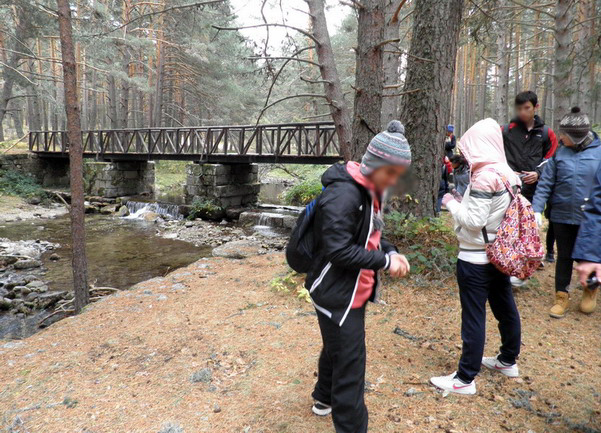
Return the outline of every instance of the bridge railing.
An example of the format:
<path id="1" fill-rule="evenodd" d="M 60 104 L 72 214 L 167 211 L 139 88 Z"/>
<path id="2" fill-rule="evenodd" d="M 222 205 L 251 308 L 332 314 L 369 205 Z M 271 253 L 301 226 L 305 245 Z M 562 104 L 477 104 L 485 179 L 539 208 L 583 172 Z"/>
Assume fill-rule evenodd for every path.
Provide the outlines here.
<path id="1" fill-rule="evenodd" d="M 198 156 L 198 159 L 208 158 L 212 155 L 227 156 L 263 155 L 276 157 L 307 156 L 318 157 L 339 156 L 340 152 L 334 124 L 330 122 L 317 122 L 313 123 L 301 123 L 258 125 L 192 127 L 130 129 L 92 130 L 82 132 L 84 153 L 100 156 L 107 155 L 116 156 L 120 155 L 143 156 L 150 158 L 154 156 Z M 29 136 L 29 147 L 32 152 L 53 153 L 67 153 L 69 146 L 66 131 L 32 131 Z"/>

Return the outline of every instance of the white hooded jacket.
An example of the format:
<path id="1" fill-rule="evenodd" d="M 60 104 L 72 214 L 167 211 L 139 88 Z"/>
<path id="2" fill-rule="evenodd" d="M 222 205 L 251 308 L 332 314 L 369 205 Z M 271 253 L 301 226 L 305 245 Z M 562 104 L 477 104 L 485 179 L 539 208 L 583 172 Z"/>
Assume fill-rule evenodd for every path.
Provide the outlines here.
<path id="1" fill-rule="evenodd" d="M 470 184 L 464 195 L 462 202 L 451 200 L 446 206 L 454 220 L 456 233 L 460 244 L 459 259 L 477 264 L 485 264 L 489 263 L 486 253 L 486 245 L 482 231 L 485 226 L 490 243 L 494 240 L 497 232 L 511 201 L 511 197 L 506 188 L 501 177 L 504 176 L 512 187 L 521 186 L 520 178 L 508 166 L 504 151 L 502 133 L 499 125 L 494 119 L 484 119 L 473 125 L 462 137 L 458 147 L 466 159 L 471 169 Z"/>

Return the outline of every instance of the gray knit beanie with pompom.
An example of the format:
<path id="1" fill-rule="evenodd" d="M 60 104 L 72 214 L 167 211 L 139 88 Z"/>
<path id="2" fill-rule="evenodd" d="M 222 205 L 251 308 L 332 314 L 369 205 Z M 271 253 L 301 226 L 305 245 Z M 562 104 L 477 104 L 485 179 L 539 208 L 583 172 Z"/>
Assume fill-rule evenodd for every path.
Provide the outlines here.
<path id="1" fill-rule="evenodd" d="M 387 130 L 379 133 L 372 139 L 362 159 L 360 170 L 363 175 L 368 175 L 376 169 L 383 166 L 396 165 L 409 166 L 411 163 L 411 152 L 409 144 L 404 135 L 405 129 L 402 123 L 397 120 L 392 120 L 388 125 Z"/>

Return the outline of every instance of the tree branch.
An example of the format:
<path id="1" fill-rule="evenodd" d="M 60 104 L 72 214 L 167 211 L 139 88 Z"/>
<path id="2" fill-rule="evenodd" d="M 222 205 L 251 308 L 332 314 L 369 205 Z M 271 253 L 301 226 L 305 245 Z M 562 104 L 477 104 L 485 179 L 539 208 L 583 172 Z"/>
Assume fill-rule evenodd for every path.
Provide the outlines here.
<path id="1" fill-rule="evenodd" d="M 96 37 L 105 36 L 109 34 L 124 28 L 132 23 L 148 17 L 154 16 L 178 10 L 196 7 L 219 3 L 222 3 L 226 0 L 206 0 L 208 1 L 197 2 L 190 4 L 173 6 L 157 11 L 153 11 L 139 16 L 128 21 L 113 29 L 104 32 L 88 35 L 85 36 L 89 37 Z"/>
<path id="2" fill-rule="evenodd" d="M 247 29 L 266 27 L 281 27 L 290 29 L 298 32 L 311 39 L 316 43 L 319 43 L 313 34 L 303 29 L 285 24 L 275 23 L 265 23 L 259 24 L 246 26 L 234 27 L 225 27 L 214 25 L 211 26 L 219 31 L 235 31 Z"/>
<path id="3" fill-rule="evenodd" d="M 322 98 L 326 99 L 328 98 L 324 95 L 320 94 L 298 94 L 294 95 L 290 95 L 279 99 L 270 104 L 266 105 L 261 111 L 258 117 L 260 119 L 265 111 L 277 104 L 290 99 L 297 98 L 307 97 L 314 98 Z"/>
<path id="4" fill-rule="evenodd" d="M 407 0 L 401 0 L 391 19 L 391 23 L 395 23 L 399 21 L 399 15 L 402 8 L 405 5 L 406 1 Z"/>

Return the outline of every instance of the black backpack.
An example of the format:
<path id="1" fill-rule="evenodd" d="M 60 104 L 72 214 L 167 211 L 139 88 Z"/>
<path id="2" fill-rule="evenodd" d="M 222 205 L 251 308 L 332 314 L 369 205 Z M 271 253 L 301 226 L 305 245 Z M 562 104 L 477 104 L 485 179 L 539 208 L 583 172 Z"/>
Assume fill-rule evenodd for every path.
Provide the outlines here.
<path id="1" fill-rule="evenodd" d="M 292 232 L 288 243 L 286 247 L 286 257 L 288 265 L 295 271 L 299 273 L 307 273 L 310 269 L 313 262 L 315 245 L 314 232 L 313 228 L 318 200 L 322 197 L 320 195 L 309 203 L 301 213 Z"/>

